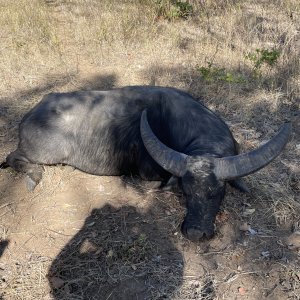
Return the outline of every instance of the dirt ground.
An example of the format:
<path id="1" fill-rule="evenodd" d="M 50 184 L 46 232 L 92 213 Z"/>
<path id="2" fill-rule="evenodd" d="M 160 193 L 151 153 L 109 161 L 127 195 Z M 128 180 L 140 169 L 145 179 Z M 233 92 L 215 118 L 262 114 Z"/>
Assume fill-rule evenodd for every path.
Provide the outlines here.
<path id="1" fill-rule="evenodd" d="M 293 120 L 294 129 L 290 141 L 281 155 L 264 169 L 246 178 L 251 193 L 243 194 L 229 187 L 216 223 L 216 236 L 212 239 L 193 244 L 180 234 L 180 227 L 185 211 L 180 194 L 158 190 L 158 182 L 144 182 L 136 178 L 92 176 L 66 166 L 46 166 L 43 179 L 33 192 L 27 191 L 23 176 L 10 169 L 0 170 L 0 300 L 25 299 L 61 300 L 74 299 L 175 299 L 199 299 L 203 300 L 224 299 L 275 300 L 300 298 L 300 120 L 295 117 L 300 111 L 299 74 L 300 8 L 296 1 L 276 1 L 271 5 L 264 1 L 220 1 L 189 1 L 195 8 L 192 17 L 170 20 L 167 13 L 152 16 L 149 3 L 146 17 L 137 9 L 143 1 L 112 1 L 115 6 L 112 14 L 110 1 L 36 1 L 32 4 L 22 0 L 18 6 L 0 0 L 0 14 L 2 46 L 0 69 L 1 80 L 0 115 L 0 163 L 18 144 L 18 125 L 23 115 L 47 93 L 55 91 L 102 89 L 139 84 L 166 85 L 184 89 L 215 111 L 227 122 L 243 151 L 253 149 L 273 136 L 284 120 Z M 254 67 L 245 57 L 246 53 L 260 49 L 273 49 L 278 46 L 281 54 L 275 66 Z M 111 18 L 117 11 L 118 19 Z"/>

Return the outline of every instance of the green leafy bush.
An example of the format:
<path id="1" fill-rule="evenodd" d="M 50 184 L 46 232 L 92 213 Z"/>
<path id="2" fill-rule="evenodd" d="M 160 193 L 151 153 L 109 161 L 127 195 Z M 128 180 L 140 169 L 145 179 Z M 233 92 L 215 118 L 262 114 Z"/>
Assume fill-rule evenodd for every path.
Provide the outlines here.
<path id="1" fill-rule="evenodd" d="M 257 49 L 256 48 L 255 53 L 249 53 L 246 55 L 246 59 L 250 60 L 253 64 L 254 70 L 259 72 L 263 64 L 267 64 L 267 65 L 272 67 L 273 66 L 277 63 L 278 59 L 280 56 L 280 51 L 276 49 L 269 50 L 267 49 Z"/>

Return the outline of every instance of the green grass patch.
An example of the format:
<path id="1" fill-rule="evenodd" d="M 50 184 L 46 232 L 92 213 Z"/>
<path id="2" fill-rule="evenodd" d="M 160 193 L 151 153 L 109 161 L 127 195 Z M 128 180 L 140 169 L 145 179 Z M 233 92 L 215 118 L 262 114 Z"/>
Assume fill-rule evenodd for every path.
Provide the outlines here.
<path id="1" fill-rule="evenodd" d="M 245 83 L 246 81 L 243 75 L 235 73 L 224 68 L 220 68 L 213 65 L 210 61 L 206 67 L 199 67 L 198 70 L 201 76 L 205 81 L 210 82 L 218 82 L 237 83 Z"/>

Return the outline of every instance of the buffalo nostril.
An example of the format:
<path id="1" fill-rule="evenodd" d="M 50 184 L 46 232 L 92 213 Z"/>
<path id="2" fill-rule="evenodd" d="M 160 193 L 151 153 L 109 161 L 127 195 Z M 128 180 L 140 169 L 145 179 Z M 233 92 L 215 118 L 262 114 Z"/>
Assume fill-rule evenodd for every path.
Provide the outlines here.
<path id="1" fill-rule="evenodd" d="M 189 227 L 191 228 L 186 228 L 186 229 L 183 233 L 188 239 L 194 242 L 196 242 L 205 239 L 211 239 L 214 235 L 214 231 L 208 230 L 200 230 L 199 228 L 193 227 Z"/>
<path id="2" fill-rule="evenodd" d="M 210 239 L 214 236 L 214 232 L 212 231 L 206 231 L 203 233 L 203 237 L 209 239 Z"/>
<path id="3" fill-rule="evenodd" d="M 203 226 L 202 224 L 196 224 L 187 219 L 185 219 L 181 227 L 182 234 L 188 239 L 194 242 L 196 242 L 205 239 L 211 239 L 214 235 L 214 228 L 213 224 L 211 224 Z"/>
<path id="4" fill-rule="evenodd" d="M 196 228 L 190 228 L 188 229 L 187 230 L 186 235 L 189 240 L 194 241 L 198 241 L 202 239 L 204 235 L 204 233 L 200 230 Z"/>

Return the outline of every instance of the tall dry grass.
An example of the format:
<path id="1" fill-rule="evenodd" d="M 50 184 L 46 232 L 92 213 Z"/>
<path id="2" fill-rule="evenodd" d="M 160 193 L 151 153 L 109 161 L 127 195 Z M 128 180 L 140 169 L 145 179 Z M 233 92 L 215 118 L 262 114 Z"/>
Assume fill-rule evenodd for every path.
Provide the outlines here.
<path id="1" fill-rule="evenodd" d="M 83 72 L 108 70 L 115 73 L 122 72 L 118 79 L 118 85 L 148 83 L 153 76 L 158 84 L 178 85 L 187 89 L 192 82 L 201 81 L 196 71 L 198 66 L 206 66 L 209 61 L 219 68 L 242 74 L 247 77 L 253 66 L 244 58 L 248 53 L 257 49 L 280 49 L 281 57 L 276 67 L 271 70 L 263 70 L 263 75 L 272 76 L 276 83 L 274 89 L 278 88 L 279 80 L 285 86 L 289 97 L 297 92 L 297 74 L 299 67 L 297 39 L 298 35 L 299 5 L 294 0 L 273 2 L 263 1 L 189 1 L 193 7 L 193 14 L 187 19 L 178 18 L 171 21 L 159 15 L 159 6 L 164 5 L 168 8 L 168 1 L 93 1 L 89 0 L 59 1 L 36 0 L 32 1 L 21 0 L 9 2 L 1 1 L 0 17 L 2 58 L 1 69 L 1 89 L 6 96 L 22 88 L 38 86 L 42 80 L 48 77 L 65 74 L 76 74 Z M 197 93 L 203 93 L 203 88 L 199 86 L 195 91 L 195 84 L 192 89 Z M 124 73 L 123 68 L 128 71 Z"/>

